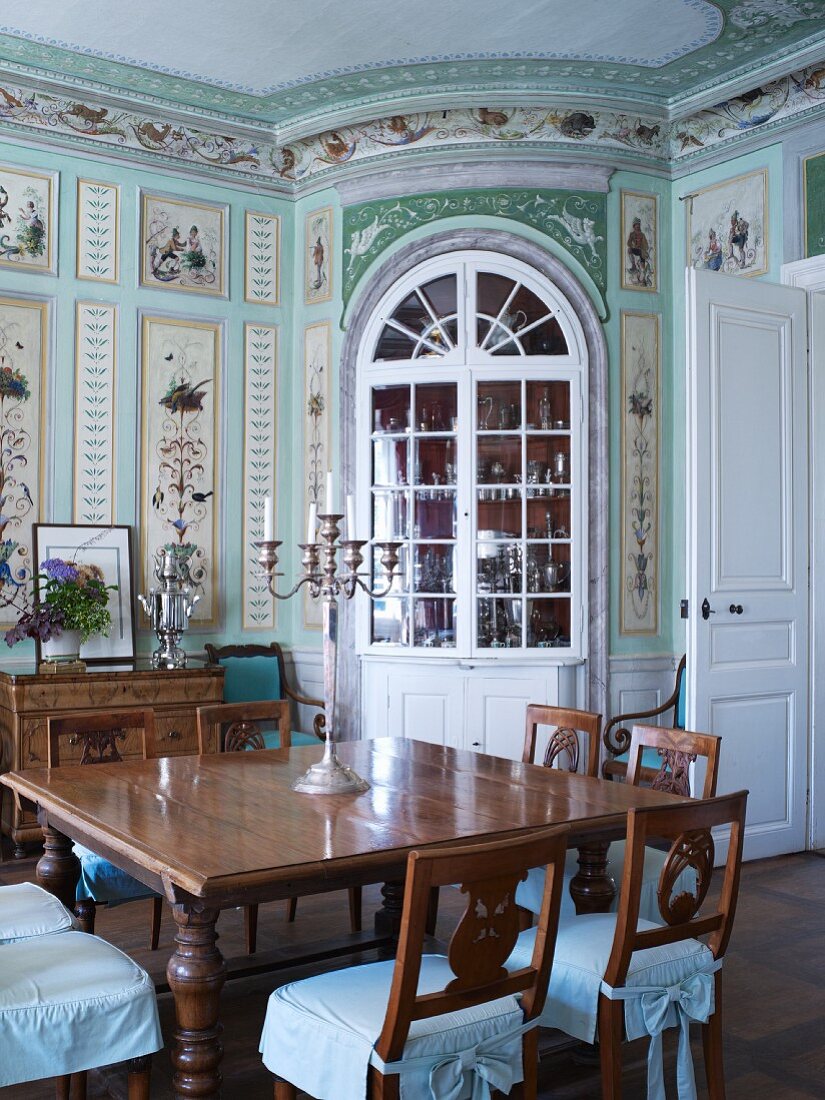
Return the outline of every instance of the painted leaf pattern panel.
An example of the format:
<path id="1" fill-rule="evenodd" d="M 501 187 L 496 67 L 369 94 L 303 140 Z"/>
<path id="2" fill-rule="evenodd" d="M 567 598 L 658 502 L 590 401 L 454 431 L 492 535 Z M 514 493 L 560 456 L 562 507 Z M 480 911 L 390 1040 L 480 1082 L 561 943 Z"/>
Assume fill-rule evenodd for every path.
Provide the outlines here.
<path id="1" fill-rule="evenodd" d="M 276 501 L 277 348 L 278 334 L 276 327 L 248 323 L 245 327 L 245 396 L 244 467 L 244 565 L 243 578 L 244 610 L 243 621 L 244 629 L 272 629 L 275 625 L 275 602 L 260 574 L 256 551 L 252 543 L 264 537 L 264 499 L 269 496 Z"/>
<path id="2" fill-rule="evenodd" d="M 152 569 L 156 554 L 165 547 L 173 550 L 184 571 L 201 595 L 191 619 L 207 626 L 216 622 L 218 599 L 216 548 L 217 432 L 221 323 L 144 316 L 142 325 L 143 417 L 142 565 L 147 592 L 152 585 Z"/>
<path id="3" fill-rule="evenodd" d="M 329 411 L 329 375 L 331 352 L 331 330 L 329 321 L 307 326 L 304 335 L 304 499 L 303 517 L 307 515 L 309 504 L 315 502 L 319 514 L 324 511 L 325 477 L 327 469 L 331 467 Z M 320 602 L 312 599 L 304 589 L 304 621 L 306 626 L 317 627 L 321 625 L 322 612 Z"/>
<path id="4" fill-rule="evenodd" d="M 245 268 L 245 300 L 254 303 L 277 305 L 279 298 L 279 242 L 280 220 L 277 216 L 248 211 L 246 215 Z"/>
<path id="5" fill-rule="evenodd" d="M 78 179 L 77 210 L 77 255 L 76 272 L 77 278 L 116 284 L 119 279 L 119 189 L 116 185 Z"/>
<path id="6" fill-rule="evenodd" d="M 76 309 L 75 399 L 74 520 L 78 524 L 108 524 L 113 523 L 115 383 L 116 359 L 116 306 L 101 303 L 77 302 Z"/>

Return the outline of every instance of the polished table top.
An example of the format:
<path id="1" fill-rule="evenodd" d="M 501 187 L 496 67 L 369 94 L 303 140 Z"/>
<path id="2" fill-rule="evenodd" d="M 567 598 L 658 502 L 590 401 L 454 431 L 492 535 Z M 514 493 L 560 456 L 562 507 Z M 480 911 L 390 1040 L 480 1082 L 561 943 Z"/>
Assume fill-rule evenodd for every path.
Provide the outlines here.
<path id="1" fill-rule="evenodd" d="M 571 823 L 571 840 L 590 841 L 621 833 L 628 808 L 684 802 L 677 796 L 412 740 L 388 738 L 341 744 L 339 755 L 371 783 L 371 790 L 359 795 L 312 795 L 293 793 L 289 784 L 321 755 L 321 745 L 275 750 L 7 772 L 2 781 L 46 811 L 50 825 L 108 857 L 173 900 L 183 900 L 183 894 L 223 905 L 239 902 L 253 890 L 258 897 L 282 897 L 359 882 L 378 882 L 402 871 L 407 852 L 418 846 L 490 839 L 550 824 Z"/>

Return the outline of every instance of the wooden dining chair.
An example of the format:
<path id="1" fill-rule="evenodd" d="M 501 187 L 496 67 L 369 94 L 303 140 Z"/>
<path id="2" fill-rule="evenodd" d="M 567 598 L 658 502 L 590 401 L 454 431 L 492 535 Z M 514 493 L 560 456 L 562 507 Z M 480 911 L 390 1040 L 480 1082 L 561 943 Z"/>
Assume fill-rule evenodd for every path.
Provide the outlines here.
<path id="1" fill-rule="evenodd" d="M 678 665 L 673 692 L 663 703 L 656 707 L 637 712 L 631 712 L 617 715 L 610 719 L 604 727 L 603 740 L 605 755 L 602 774 L 607 778 L 623 779 L 626 775 L 628 762 L 625 758 L 630 746 L 632 726 L 643 719 L 656 719 L 671 714 L 671 725 L 673 729 L 685 729 L 686 679 L 686 655 L 683 655 Z M 660 720 L 656 725 L 664 727 L 664 721 Z"/>
<path id="2" fill-rule="evenodd" d="M 156 741 L 154 711 L 150 708 L 141 709 L 79 712 L 47 719 L 48 753 L 48 767 L 58 767 L 65 762 L 83 766 L 122 762 L 121 750 L 130 735 L 136 737 L 138 750 L 144 760 L 156 756 Z M 94 933 L 96 907 L 148 898 L 152 899 L 150 946 L 153 951 L 158 948 L 163 899 L 130 875 L 82 845 L 74 844 L 74 851 L 81 863 L 81 878 L 78 884 L 75 913 L 84 932 Z"/>
<path id="3" fill-rule="evenodd" d="M 163 1046 L 154 986 L 150 976 L 121 951 L 97 937 L 73 930 L 57 935 L 44 935 L 0 946 L 0 1032 L 3 1041 L 0 1062 L 0 1088 L 55 1078 L 57 1100 L 86 1097 L 86 1072 L 90 1069 L 121 1062 L 128 1063 L 128 1100 L 149 1100 L 151 1055 Z"/>
<path id="4" fill-rule="evenodd" d="M 315 1097 L 350 1099 L 357 1096 L 398 1100 L 402 1076 L 407 1096 L 468 1096 L 473 1079 L 480 1086 L 491 1082 L 505 1093 L 524 1076 L 524 1096 L 535 1100 L 537 1067 L 536 1023 L 544 1003 L 551 969 L 560 898 L 561 870 L 567 843 L 566 825 L 505 841 L 411 852 L 408 858 L 403 911 L 396 958 L 323 974 L 278 988 L 270 996 L 260 1046 L 264 1063 L 275 1076 L 275 1100 L 294 1100 L 298 1088 Z M 519 936 L 514 888 L 529 867 L 539 863 L 548 865 L 545 894 L 531 952 L 522 965 L 508 972 L 503 966 Z M 467 899 L 465 910 L 453 933 L 445 956 L 422 954 L 431 889 L 458 882 Z"/>
<path id="5" fill-rule="evenodd" d="M 707 1084 L 710 1100 L 725 1100 L 722 1040 L 722 961 L 729 943 L 737 902 L 748 791 L 673 806 L 630 810 L 628 816 L 627 847 L 618 914 L 588 914 L 560 924 L 548 996 L 539 1023 L 591 1044 L 598 1038 L 603 1100 L 621 1100 L 621 1042 L 650 1036 L 647 1097 L 662 1100 L 665 1094 L 661 1033 L 667 1028 L 679 1027 L 677 1067 L 680 1095 L 696 1096 L 688 1028 L 691 1021 L 701 1022 Z M 639 910 L 650 842 L 666 840 L 669 846 L 661 875 L 656 922 L 645 919 Z M 705 907 L 714 870 L 715 847 L 711 829 L 730 828 L 722 885 L 715 902 Z M 533 951 L 533 929 L 522 933 L 507 967 L 520 968 Z M 682 868 L 687 864 L 695 870 L 695 890 L 686 892 L 679 884 Z"/>
<path id="6" fill-rule="evenodd" d="M 263 701 L 203 706 L 196 709 L 199 750 L 201 754 L 221 752 L 260 750 L 275 747 L 289 749 L 292 745 L 289 704 L 287 700 Z M 258 904 L 244 905 L 246 944 L 248 954 L 255 954 L 257 937 Z M 362 887 L 349 887 L 348 894 L 351 932 L 360 932 L 362 927 Z M 289 898 L 287 905 L 287 918 L 290 923 L 295 920 L 297 909 L 297 898 Z"/>
<path id="7" fill-rule="evenodd" d="M 706 766 L 701 798 L 710 798 L 716 794 L 721 737 L 715 735 L 653 726 L 634 726 L 629 749 L 626 782 L 632 785 L 648 785 L 657 790 L 691 796 L 690 767 L 702 757 Z M 641 909 L 643 918 L 655 920 L 658 909 L 657 895 L 659 880 L 665 857 L 662 851 L 651 846 L 643 879 Z M 540 886 L 539 873 L 533 871 L 516 895 L 520 905 L 532 913 L 536 913 Z M 578 853 L 574 850 L 568 853 L 565 869 L 566 891 L 562 904 L 562 918 L 566 919 L 576 914 L 572 899 L 568 902 L 570 880 L 578 871 Z M 609 854 L 609 871 L 618 885 L 622 879 L 626 848 L 625 839 L 611 842 Z M 692 889 L 695 883 L 692 870 L 686 866 L 680 883 L 687 889 Z M 647 752 L 660 761 L 658 769 L 644 767 L 642 762 Z M 618 891 L 610 907 L 615 911 L 619 903 Z"/>

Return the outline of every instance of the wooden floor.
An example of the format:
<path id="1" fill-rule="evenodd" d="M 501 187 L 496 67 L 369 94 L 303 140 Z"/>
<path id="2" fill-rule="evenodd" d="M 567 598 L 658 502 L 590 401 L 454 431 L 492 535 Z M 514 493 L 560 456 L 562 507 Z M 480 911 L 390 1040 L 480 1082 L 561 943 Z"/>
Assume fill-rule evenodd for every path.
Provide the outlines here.
<path id="1" fill-rule="evenodd" d="M 798 1100 L 825 1096 L 825 860 L 812 853 L 745 865 L 739 909 L 725 968 L 725 1024 L 728 1097 L 732 1100 Z M 297 975 L 292 971 L 230 981 L 223 992 L 225 1100 L 271 1098 L 271 1086 L 256 1049 L 270 989 Z M 261 907 L 258 951 L 307 946 L 349 928 L 345 893 L 301 899 L 296 924 L 288 926 L 281 903 Z M 149 903 L 137 902 L 99 913 L 97 931 L 137 959 L 161 982 L 172 945 L 173 923 L 165 914 L 159 952 L 148 951 Z M 549 1100 L 595 1100 L 599 1094 L 598 1069 L 576 1062 L 573 1049 L 556 1049 L 553 1033 L 542 1034 L 543 1055 L 540 1067 L 540 1096 Z M 625 1100 L 644 1096 L 646 1045 L 642 1040 L 625 1048 Z M 243 955 L 242 913 L 230 910 L 220 916 L 221 947 L 226 957 Z M 89 1097 L 126 1097 L 125 1076 L 115 1070 L 90 1075 Z M 52 1100 L 52 1085 L 36 1083 L 0 1090 L 1 1100 Z M 169 1056 L 161 1052 L 154 1059 L 152 1097 L 171 1097 Z M 0 884 L 34 878 L 34 859 L 0 864 Z M 457 910 L 457 897 L 443 891 L 438 935 L 448 935 Z M 171 996 L 159 997 L 161 1019 L 167 1043 L 174 1026 Z M 668 1080 L 674 1081 L 675 1032 L 666 1037 Z M 365 891 L 365 928 L 379 902 L 377 889 Z M 705 1096 L 699 1037 L 693 1042 L 700 1096 Z"/>

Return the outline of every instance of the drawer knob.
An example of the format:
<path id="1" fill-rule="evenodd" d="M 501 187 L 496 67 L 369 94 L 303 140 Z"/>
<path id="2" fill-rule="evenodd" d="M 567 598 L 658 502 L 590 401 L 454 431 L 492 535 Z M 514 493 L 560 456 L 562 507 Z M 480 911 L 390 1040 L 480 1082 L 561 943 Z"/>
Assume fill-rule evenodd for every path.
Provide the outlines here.
<path id="1" fill-rule="evenodd" d="M 171 729 L 167 734 L 167 738 L 171 740 L 179 740 L 181 737 L 179 730 Z"/>

